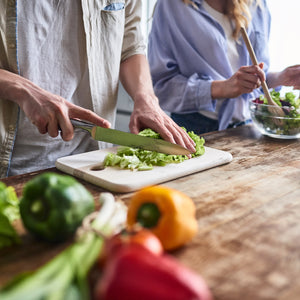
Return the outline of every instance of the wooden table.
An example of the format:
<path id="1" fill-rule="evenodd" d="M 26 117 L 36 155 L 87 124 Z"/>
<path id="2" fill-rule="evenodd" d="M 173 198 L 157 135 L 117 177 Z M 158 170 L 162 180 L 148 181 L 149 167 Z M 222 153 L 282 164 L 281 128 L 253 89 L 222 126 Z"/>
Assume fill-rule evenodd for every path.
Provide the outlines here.
<path id="1" fill-rule="evenodd" d="M 280 140 L 262 136 L 251 125 L 204 135 L 207 146 L 231 152 L 234 160 L 228 164 L 165 183 L 164 185 L 180 190 L 190 196 L 196 204 L 199 223 L 199 232 L 195 239 L 185 247 L 173 253 L 179 260 L 200 274 L 207 282 L 216 300 L 260 300 L 264 299 L 277 300 L 300 300 L 300 148 L 300 140 Z M 25 232 L 21 225 L 17 223 L 17 228 L 22 235 L 23 246 L 0 250 L 0 286 L 22 271 L 33 270 L 42 265 L 67 245 L 51 246 L 36 241 Z M 7 185 L 13 185 L 20 196 L 24 183 L 40 172 L 7 178 L 3 180 Z M 96 198 L 103 189 L 84 182 Z M 116 198 L 127 202 L 132 194 L 115 194 Z"/>

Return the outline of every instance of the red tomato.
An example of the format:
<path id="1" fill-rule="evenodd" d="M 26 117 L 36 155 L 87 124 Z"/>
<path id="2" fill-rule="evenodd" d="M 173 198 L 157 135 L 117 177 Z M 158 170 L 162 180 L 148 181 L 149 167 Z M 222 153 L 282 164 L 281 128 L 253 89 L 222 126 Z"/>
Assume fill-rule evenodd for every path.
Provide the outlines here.
<path id="1" fill-rule="evenodd" d="M 131 229 L 133 230 L 126 229 L 108 239 L 105 243 L 103 251 L 100 255 L 99 262 L 100 266 L 103 266 L 103 262 L 112 257 L 121 249 L 129 245 L 136 244 L 141 246 L 156 255 L 161 255 L 163 252 L 163 247 L 160 241 L 151 231 L 147 229 L 142 228 L 137 230 Z"/>

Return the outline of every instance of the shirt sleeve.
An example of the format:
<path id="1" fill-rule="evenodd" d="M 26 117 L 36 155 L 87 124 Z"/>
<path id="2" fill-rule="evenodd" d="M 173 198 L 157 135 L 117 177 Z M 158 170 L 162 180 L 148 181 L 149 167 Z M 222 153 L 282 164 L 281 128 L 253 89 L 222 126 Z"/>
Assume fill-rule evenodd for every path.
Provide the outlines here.
<path id="1" fill-rule="evenodd" d="M 130 1 L 126 1 L 125 14 L 125 24 L 122 49 L 121 61 L 125 60 L 131 56 L 137 54 L 146 54 L 146 48 L 142 32 L 141 25 L 141 17 L 142 1 L 138 0 L 132 0 Z"/>
<path id="2" fill-rule="evenodd" d="M 155 92 L 160 102 L 161 107 L 168 112 L 195 112 L 201 110 L 214 111 L 216 101 L 211 99 L 211 87 L 212 77 L 204 73 L 194 71 L 188 67 L 189 61 L 187 58 L 191 46 L 190 41 L 184 38 L 178 43 L 177 38 L 182 32 L 180 26 L 185 26 L 186 22 L 182 19 L 187 15 L 181 15 L 179 5 L 185 5 L 180 1 L 158 0 L 154 13 L 151 32 L 149 36 L 148 55 L 151 73 Z M 186 61 L 185 65 L 188 70 L 187 72 L 183 71 L 181 67 Z M 184 6 L 185 10 L 191 9 Z"/>

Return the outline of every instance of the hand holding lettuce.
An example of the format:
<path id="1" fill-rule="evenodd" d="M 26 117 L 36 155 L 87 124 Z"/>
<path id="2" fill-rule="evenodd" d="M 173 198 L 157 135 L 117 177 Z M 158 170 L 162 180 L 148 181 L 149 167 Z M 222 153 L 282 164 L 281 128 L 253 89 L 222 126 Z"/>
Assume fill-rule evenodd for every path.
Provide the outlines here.
<path id="1" fill-rule="evenodd" d="M 126 169 L 142 171 L 149 170 L 153 169 L 153 166 L 165 166 L 166 164 L 183 162 L 185 160 L 189 158 L 184 155 L 171 155 L 145 150 L 135 148 L 125 147 L 119 147 L 117 153 L 109 153 L 106 157 L 104 161 L 104 166 L 117 166 L 123 169 Z M 188 132 L 189 136 L 193 139 L 196 145 L 196 152 L 192 154 L 192 157 L 196 157 L 204 154 L 205 150 L 204 146 L 205 140 L 192 132 Z M 155 132 L 151 129 L 145 129 L 138 134 L 140 135 L 157 139 L 161 138 L 159 134 Z"/>

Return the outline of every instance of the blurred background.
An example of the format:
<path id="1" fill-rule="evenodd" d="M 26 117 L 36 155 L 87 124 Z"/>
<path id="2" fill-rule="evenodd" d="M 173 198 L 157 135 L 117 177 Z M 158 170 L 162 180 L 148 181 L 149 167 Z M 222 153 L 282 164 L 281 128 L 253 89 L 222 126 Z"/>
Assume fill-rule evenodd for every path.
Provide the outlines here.
<path id="1" fill-rule="evenodd" d="M 270 71 L 279 71 L 290 65 L 300 64 L 300 20 L 299 16 L 300 8 L 300 1 L 290 0 L 267 0 L 272 17 L 272 23 L 269 47 L 270 53 Z M 121 86 L 119 91 L 116 128 L 123 131 L 129 131 L 129 120 L 133 105 L 132 101 L 128 95 Z M 151 17 L 156 0 L 141 0 L 143 5 L 142 26 L 143 31 L 146 43 L 148 34 L 151 28 Z M 292 90 L 291 87 L 285 87 L 282 91 L 282 93 Z M 299 90 L 295 93 L 299 94 Z"/>
<path id="2" fill-rule="evenodd" d="M 268 4 L 272 17 L 272 23 L 269 47 L 270 57 L 270 71 L 279 71 L 290 65 L 300 64 L 300 20 L 299 16 L 300 8 L 300 1 L 290 0 L 280 1 L 282 0 L 268 0 Z M 282 94 L 293 89 L 290 87 L 286 87 L 282 89 Z M 299 94 L 299 90 L 295 93 Z"/>

